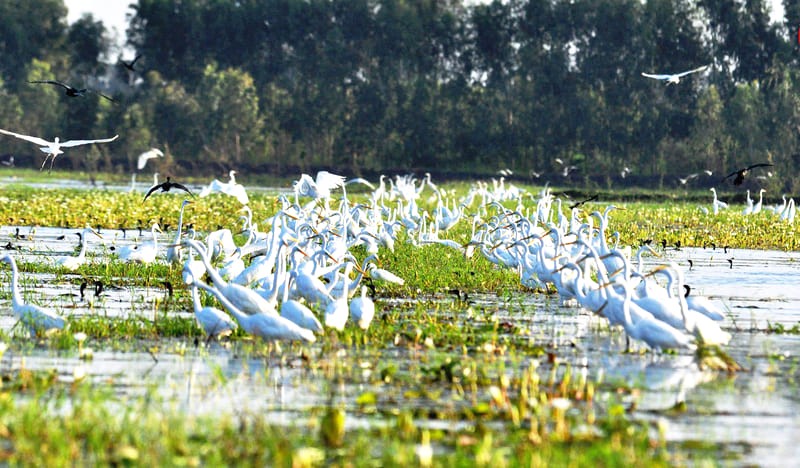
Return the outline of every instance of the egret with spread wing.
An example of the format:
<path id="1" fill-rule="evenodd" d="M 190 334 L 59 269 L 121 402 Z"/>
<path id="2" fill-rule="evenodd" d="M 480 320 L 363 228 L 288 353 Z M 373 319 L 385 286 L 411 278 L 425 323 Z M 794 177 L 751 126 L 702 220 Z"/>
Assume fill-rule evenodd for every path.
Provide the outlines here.
<path id="1" fill-rule="evenodd" d="M 164 155 L 162 151 L 156 148 L 151 148 L 151 149 L 142 153 L 138 156 L 137 165 L 137 170 L 141 170 L 146 166 L 148 159 L 153 159 L 159 157 L 163 157 Z"/>
<path id="2" fill-rule="evenodd" d="M 40 150 L 48 155 L 43 162 L 40 170 L 42 170 L 48 159 L 52 158 L 49 170 L 51 170 L 55 159 L 59 154 L 63 154 L 62 148 L 90 144 L 111 142 L 118 138 L 119 134 L 111 138 L 91 140 L 70 140 L 62 142 L 57 137 L 51 142 L 38 137 L 29 136 L 15 133 L 6 130 L 0 129 L 0 133 L 8 135 L 31 142 L 35 144 L 41 145 Z"/>
<path id="3" fill-rule="evenodd" d="M 667 81 L 666 82 L 667 85 L 672 84 L 678 84 L 681 78 L 690 74 L 706 70 L 710 66 L 707 65 L 691 70 L 680 73 L 674 74 L 654 74 L 642 73 L 642 77 L 643 76 L 654 79 Z"/>

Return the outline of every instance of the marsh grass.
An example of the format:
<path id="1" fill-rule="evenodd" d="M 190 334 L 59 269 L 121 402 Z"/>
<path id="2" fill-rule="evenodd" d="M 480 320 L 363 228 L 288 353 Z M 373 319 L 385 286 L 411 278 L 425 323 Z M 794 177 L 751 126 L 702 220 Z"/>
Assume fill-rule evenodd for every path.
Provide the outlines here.
<path id="1" fill-rule="evenodd" d="M 406 235 L 400 235 L 393 252 L 381 250 L 376 263 L 406 280 L 404 286 L 375 282 L 378 311 L 368 332 L 348 326 L 343 332 L 328 331 L 313 345 L 273 345 L 246 337 L 240 330 L 220 344 L 234 357 L 302 368 L 332 390 L 345 381 L 364 386 L 357 397 L 342 405 L 307 407 L 289 427 L 272 423 L 268 414 L 207 414 L 179 409 L 152 390 L 142 397 L 121 397 L 112 386 L 86 380 L 62 381 L 53 372 L 5 371 L 0 392 L 0 459 L 9 464 L 120 465 L 196 465 L 391 466 L 426 465 L 425 452 L 431 449 L 433 465 L 621 466 L 660 466 L 686 462 L 691 457 L 718 457 L 726 448 L 666 446 L 661 426 L 634 422 L 627 401 L 639 391 L 629 384 L 593 381 L 562 360 L 561 352 L 531 338 L 529 331 L 497 318 L 499 306 L 487 307 L 470 304 L 469 295 L 489 291 L 505 302 L 521 293 L 534 293 L 522 286 L 516 273 L 495 266 L 477 254 L 467 259 L 461 251 L 439 245 L 413 246 Z M 193 310 L 178 269 L 162 265 L 133 265 L 96 258 L 72 274 L 38 262 L 21 263 L 20 268 L 25 274 L 46 273 L 72 285 L 94 280 L 123 287 L 162 287 L 165 280 L 174 286 L 174 296 L 156 303 L 155 320 L 137 316 L 109 319 L 99 309 L 96 315 L 68 317 L 69 329 L 50 337 L 24 340 L 15 335 L 0 335 L 20 352 L 44 348 L 77 356 L 82 346 L 149 352 L 155 361 L 160 353 L 181 354 L 207 348 L 202 331 L 193 320 L 176 314 Z M 625 202 L 611 216 L 611 228 L 622 233 L 622 243 L 634 246 L 647 239 L 692 246 L 796 249 L 798 229 L 767 213 L 744 219 L 734 207 L 716 217 L 702 214 L 694 203 Z M 11 224 L 81 227 L 87 223 L 102 230 L 125 227 L 130 235 L 156 221 L 174 223 L 182 197 L 165 194 L 142 203 L 141 194 L 60 190 L 42 191 L 13 185 L 3 191 L 0 216 Z M 240 205 L 235 200 L 213 196 L 191 204 L 184 218 L 200 232 L 226 227 L 236 231 Z M 275 195 L 254 193 L 250 203 L 259 226 L 281 206 Z M 472 225 L 465 221 L 440 236 L 464 244 L 469 241 Z M 36 289 L 36 281 L 22 277 L 23 289 Z M 583 211 L 603 210 L 606 204 L 589 204 Z M 350 425 L 348 421 L 367 417 L 369 425 Z M 218 385 L 226 385 L 227 376 L 217 371 Z M 89 336 L 83 344 L 74 339 L 77 332 Z M 0 298 L 9 298 L 8 287 L 0 289 Z M 535 315 L 536 310 L 521 308 L 521 314 Z M 455 187 L 463 194 L 467 184 Z"/>

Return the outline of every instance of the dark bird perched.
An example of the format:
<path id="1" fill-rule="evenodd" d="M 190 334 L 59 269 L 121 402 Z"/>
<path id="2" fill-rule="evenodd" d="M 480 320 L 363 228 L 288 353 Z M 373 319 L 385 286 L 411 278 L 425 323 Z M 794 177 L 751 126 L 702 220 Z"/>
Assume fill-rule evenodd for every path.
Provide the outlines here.
<path id="1" fill-rule="evenodd" d="M 65 89 L 65 94 L 70 97 L 80 97 L 84 95 L 88 92 L 92 92 L 112 102 L 116 101 L 110 97 L 103 94 L 97 91 L 91 90 L 87 88 L 78 89 L 59 81 L 53 80 L 35 80 L 33 81 L 29 81 L 29 83 L 38 84 L 49 84 L 61 87 Z"/>
<path id="2" fill-rule="evenodd" d="M 584 200 L 580 201 L 579 201 L 569 206 L 570 209 L 578 208 L 584 204 L 598 199 L 599 195 L 600 194 L 596 194 Z"/>
<path id="3" fill-rule="evenodd" d="M 137 54 L 134 59 L 128 62 L 125 61 L 120 58 L 119 61 L 124 67 L 132 72 L 136 71 L 134 67 L 135 63 L 141 58 L 141 54 Z"/>
<path id="4" fill-rule="evenodd" d="M 143 202 L 154 192 L 159 189 L 163 192 L 168 192 L 170 189 L 175 188 L 182 190 L 188 193 L 194 197 L 194 195 L 188 188 L 183 185 L 179 183 L 172 182 L 170 177 L 168 176 L 165 182 L 151 187 L 145 196 Z"/>
<path id="5" fill-rule="evenodd" d="M 767 163 L 757 163 L 759 164 L 754 164 L 742 169 L 737 170 L 732 172 L 722 179 L 723 182 L 730 178 L 734 176 L 733 184 L 737 186 L 741 185 L 744 181 L 744 177 L 748 174 L 750 170 L 760 167 L 766 167 L 773 166 L 773 164 Z"/>

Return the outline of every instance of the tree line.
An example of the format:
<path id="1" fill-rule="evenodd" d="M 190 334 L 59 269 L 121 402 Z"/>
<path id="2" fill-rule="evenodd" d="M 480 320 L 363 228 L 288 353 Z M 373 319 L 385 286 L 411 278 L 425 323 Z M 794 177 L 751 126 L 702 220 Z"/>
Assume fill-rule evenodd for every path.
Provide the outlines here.
<path id="1" fill-rule="evenodd" d="M 122 137 L 111 146 L 94 146 L 67 160 L 76 170 L 133 171 L 137 155 L 153 146 L 164 148 L 171 171 L 197 174 L 236 168 L 281 175 L 324 168 L 355 175 L 397 171 L 428 171 L 443 175 L 485 175 L 509 168 L 517 177 L 609 187 L 624 184 L 673 187 L 689 174 L 703 174 L 687 183 L 719 183 L 726 172 L 762 160 L 776 165 L 756 183 L 773 191 L 797 192 L 800 163 L 800 116 L 797 29 L 800 24 L 800 0 L 784 0 L 786 15 L 783 24 L 770 24 L 766 0 L 514 0 L 477 4 L 451 0 L 143 0 L 133 3 L 127 31 L 129 50 L 117 50 L 102 22 L 89 15 L 68 26 L 63 0 L 9 0 L 0 4 L 0 128 L 48 138 L 101 138 L 119 133 Z M 30 80 L 57 79 L 114 96 L 111 103 L 92 93 L 72 99 L 55 87 L 29 84 Z M 673 73 L 708 64 L 710 69 L 670 86 L 644 77 L 640 73 Z M 29 143 L 2 138 L 0 153 L 12 153 L 33 165 L 40 157 Z M 140 54 L 133 72 L 120 64 Z"/>

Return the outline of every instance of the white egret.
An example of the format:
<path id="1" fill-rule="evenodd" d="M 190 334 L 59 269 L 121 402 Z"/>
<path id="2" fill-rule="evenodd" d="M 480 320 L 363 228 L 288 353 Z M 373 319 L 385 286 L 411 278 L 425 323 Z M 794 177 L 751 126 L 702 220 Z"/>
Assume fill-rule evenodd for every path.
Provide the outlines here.
<path id="1" fill-rule="evenodd" d="M 611 288 L 608 307 L 622 310 L 623 319 L 623 326 L 626 332 L 630 337 L 644 342 L 652 348 L 661 349 L 692 348 L 692 341 L 690 337 L 682 332 L 666 323 L 644 314 L 634 322 L 631 316 L 631 308 L 636 306 L 631 302 L 632 291 L 629 283 L 623 280 L 622 285 L 624 292 L 621 297 Z"/>
<path id="2" fill-rule="evenodd" d="M 316 341 L 316 337 L 312 331 L 301 327 L 289 320 L 276 314 L 257 313 L 248 315 L 239 310 L 222 292 L 211 286 L 195 279 L 194 284 L 214 295 L 225 308 L 235 317 L 239 324 L 247 333 L 265 340 L 298 340 L 312 343 Z"/>
<path id="3" fill-rule="evenodd" d="M 262 314 L 278 316 L 275 306 L 262 297 L 256 292 L 246 287 L 236 284 L 226 282 L 212 265 L 204 247 L 199 242 L 189 239 L 185 239 L 182 244 L 193 249 L 200 257 L 206 268 L 206 270 L 220 294 L 224 295 L 234 306 L 239 311 L 249 315 Z M 195 276 L 193 280 L 199 280 Z"/>
<path id="4" fill-rule="evenodd" d="M 367 287 L 363 285 L 361 287 L 361 296 L 358 296 L 352 299 L 350 303 L 350 317 L 361 329 L 366 330 L 369 326 L 375 314 L 375 305 L 371 298 L 366 295 Z"/>
<path id="5" fill-rule="evenodd" d="M 377 280 L 384 281 L 401 285 L 405 285 L 405 280 L 402 278 L 387 270 L 379 268 L 374 264 L 370 263 L 367 267 L 367 271 L 372 279 Z"/>
<path id="6" fill-rule="evenodd" d="M 713 199 L 712 206 L 714 215 L 718 214 L 719 210 L 728 208 L 728 204 L 722 201 L 718 200 L 717 193 L 714 187 L 710 188 L 710 191 L 714 192 L 713 193 Z"/>
<path id="7" fill-rule="evenodd" d="M 291 277 L 283 285 L 283 297 L 280 309 L 280 315 L 285 318 L 295 323 L 303 328 L 308 329 L 316 333 L 320 333 L 324 330 L 322 325 L 310 309 L 298 301 L 293 299 L 289 299 L 288 295 L 290 288 Z"/>
<path id="8" fill-rule="evenodd" d="M 151 149 L 140 154 L 137 159 L 137 169 L 140 170 L 144 169 L 148 161 L 148 160 L 164 156 L 164 153 L 160 150 L 156 148 L 151 148 Z"/>
<path id="9" fill-rule="evenodd" d="M 307 196 L 316 199 L 328 199 L 331 195 L 331 190 L 339 187 L 343 187 L 345 182 L 345 177 L 333 174 L 326 171 L 319 171 L 316 176 L 316 179 L 312 179 L 308 174 L 302 174 L 299 180 L 294 182 L 293 187 L 296 195 Z"/>
<path id="10" fill-rule="evenodd" d="M 250 202 L 244 186 L 236 182 L 235 177 L 236 171 L 232 170 L 229 173 L 230 182 L 223 183 L 216 179 L 215 179 L 207 186 L 202 189 L 198 196 L 202 198 L 214 193 L 221 193 L 236 198 L 241 204 L 246 205 Z"/>
<path id="11" fill-rule="evenodd" d="M 674 74 L 656 74 L 642 73 L 642 77 L 643 76 L 654 79 L 660 80 L 664 80 L 667 85 L 674 84 L 678 84 L 681 78 L 690 74 L 703 71 L 710 67 L 707 65 L 706 65 L 687 71 Z"/>
<path id="12" fill-rule="evenodd" d="M 158 252 L 158 237 L 156 233 L 162 232 L 158 224 L 154 223 L 151 228 L 152 240 L 138 245 L 127 245 L 118 249 L 117 256 L 122 260 L 128 262 L 133 262 L 145 264 L 153 263 L 156 259 Z"/>
<path id="13" fill-rule="evenodd" d="M 88 234 L 94 234 L 102 239 L 102 236 L 93 229 L 87 225 L 87 226 L 82 232 L 77 234 L 80 236 L 81 247 L 77 256 L 67 256 L 57 257 L 54 264 L 70 271 L 76 271 L 80 266 L 84 264 L 86 260 L 86 253 L 88 241 Z"/>
<path id="14" fill-rule="evenodd" d="M 688 284 L 684 284 L 683 287 L 685 291 L 684 297 L 689 309 L 696 311 L 716 321 L 720 321 L 724 319 L 724 312 L 706 297 L 691 294 L 692 289 Z"/>
<path id="15" fill-rule="evenodd" d="M 345 285 L 341 296 L 335 299 L 326 306 L 324 321 L 326 326 L 341 331 L 343 330 L 349 316 L 348 297 L 348 292 L 347 287 L 351 270 L 353 264 L 349 260 L 346 264 L 344 274 L 344 283 Z"/>
<path id="16" fill-rule="evenodd" d="M 169 263 L 174 264 L 179 264 L 182 260 L 182 256 L 180 244 L 182 233 L 182 227 L 184 210 L 187 205 L 193 203 L 191 200 L 184 199 L 181 205 L 175 239 L 172 245 L 168 246 L 166 253 L 166 258 Z"/>
<path id="17" fill-rule="evenodd" d="M 231 334 L 238 326 L 229 315 L 218 309 L 210 306 L 203 306 L 199 294 L 197 284 L 191 283 L 191 292 L 193 301 L 195 318 L 209 337 L 222 337 Z"/>
<path id="18" fill-rule="evenodd" d="M 13 257 L 9 255 L 5 255 L 0 260 L 9 264 L 12 271 L 11 285 L 12 301 L 12 308 L 13 312 L 18 318 L 30 331 L 32 335 L 49 332 L 53 330 L 63 329 L 65 325 L 65 320 L 54 312 L 45 309 L 34 304 L 26 304 L 23 300 L 19 289 L 18 280 L 19 272 L 15 261 Z"/>
<path id="19" fill-rule="evenodd" d="M 72 147 L 82 145 L 100 143 L 105 143 L 113 141 L 117 139 L 119 134 L 111 138 L 90 140 L 76 140 L 60 141 L 59 137 L 55 137 L 54 141 L 51 142 L 38 137 L 24 135 L 0 129 L 0 133 L 4 134 L 28 141 L 41 146 L 40 150 L 48 155 L 43 162 L 40 170 L 43 169 L 48 159 L 51 159 L 50 169 L 51 170 L 55 159 L 58 155 L 63 154 L 62 148 Z"/>
<path id="20" fill-rule="evenodd" d="M 766 191 L 766 190 L 762 188 L 759 192 L 759 201 L 755 203 L 752 210 L 752 214 L 756 214 L 760 212 L 761 212 L 763 204 L 763 195 Z"/>
<path id="21" fill-rule="evenodd" d="M 753 201 L 750 196 L 750 190 L 748 189 L 746 193 L 746 206 L 741 214 L 745 215 L 749 215 L 753 213 L 754 206 Z M 760 211 L 760 207 L 759 205 L 759 209 Z"/>

